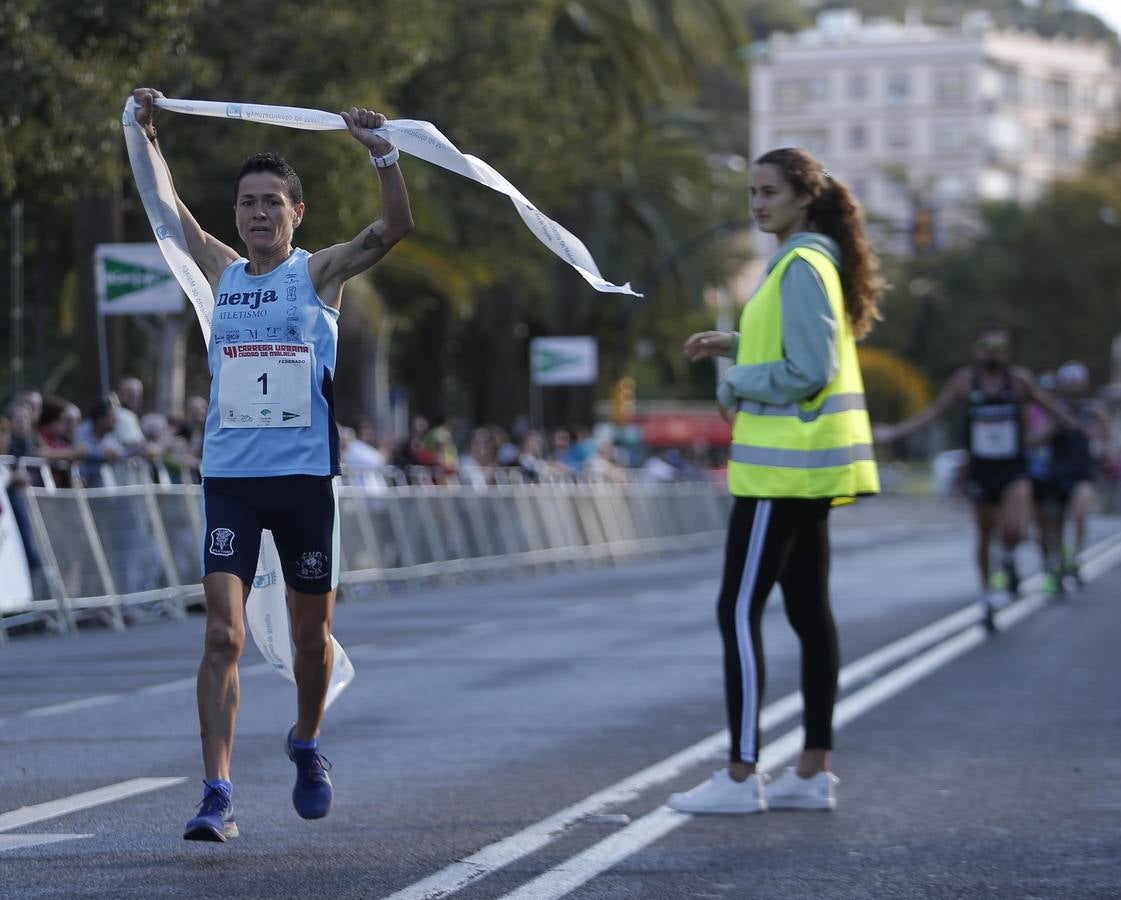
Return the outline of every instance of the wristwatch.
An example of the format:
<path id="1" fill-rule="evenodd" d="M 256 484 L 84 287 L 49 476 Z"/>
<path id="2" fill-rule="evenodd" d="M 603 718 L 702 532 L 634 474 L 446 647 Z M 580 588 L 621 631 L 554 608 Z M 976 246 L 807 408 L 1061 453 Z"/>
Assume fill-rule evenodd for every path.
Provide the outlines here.
<path id="1" fill-rule="evenodd" d="M 370 154 L 370 158 L 373 165 L 378 169 L 388 168 L 394 165 L 398 162 L 400 154 L 397 147 L 393 146 L 389 152 L 381 156 L 376 156 L 371 149 Z"/>

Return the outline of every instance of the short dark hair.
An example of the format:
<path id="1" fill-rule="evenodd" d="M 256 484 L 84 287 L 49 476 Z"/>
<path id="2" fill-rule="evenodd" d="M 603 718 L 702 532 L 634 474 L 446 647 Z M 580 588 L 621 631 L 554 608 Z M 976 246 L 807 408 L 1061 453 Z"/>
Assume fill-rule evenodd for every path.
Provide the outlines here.
<path id="1" fill-rule="evenodd" d="M 234 203 L 237 204 L 240 187 L 240 182 L 245 175 L 257 172 L 272 172 L 284 180 L 287 194 L 294 205 L 303 201 L 302 185 L 299 176 L 291 165 L 279 154 L 268 152 L 255 154 L 247 159 L 236 177 L 234 187 Z"/>
<path id="2" fill-rule="evenodd" d="M 86 417 L 91 421 L 95 422 L 107 416 L 112 410 L 115 405 L 112 400 L 107 397 L 102 397 L 94 402 L 87 408 Z"/>
<path id="3" fill-rule="evenodd" d="M 68 402 L 59 397 L 51 395 L 44 398 L 43 407 L 40 417 L 39 424 L 42 427 L 48 426 L 61 419 L 65 411 Z"/>

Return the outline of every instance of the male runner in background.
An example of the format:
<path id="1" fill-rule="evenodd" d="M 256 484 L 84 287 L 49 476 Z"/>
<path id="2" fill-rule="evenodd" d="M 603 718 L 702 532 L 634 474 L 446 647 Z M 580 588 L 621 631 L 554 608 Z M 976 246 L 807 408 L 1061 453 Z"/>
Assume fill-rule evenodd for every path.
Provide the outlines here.
<path id="1" fill-rule="evenodd" d="M 1074 428 L 1078 424 L 1039 387 L 1028 370 L 1010 364 L 1010 338 L 1006 328 L 995 324 L 982 327 L 974 343 L 974 363 L 956 371 L 930 406 L 895 426 L 877 426 L 873 431 L 876 443 L 891 443 L 927 427 L 958 403 L 967 403 L 968 415 L 965 442 L 969 454 L 967 490 L 974 506 L 977 528 L 976 556 L 981 582 L 985 626 L 993 630 L 995 608 L 1000 595 L 1018 596 L 1019 580 L 1013 551 L 1025 535 L 1031 512 L 1032 495 L 1025 454 L 1026 407 L 1031 400 Z M 999 570 L 990 570 L 990 544 L 998 532 L 1004 549 Z"/>

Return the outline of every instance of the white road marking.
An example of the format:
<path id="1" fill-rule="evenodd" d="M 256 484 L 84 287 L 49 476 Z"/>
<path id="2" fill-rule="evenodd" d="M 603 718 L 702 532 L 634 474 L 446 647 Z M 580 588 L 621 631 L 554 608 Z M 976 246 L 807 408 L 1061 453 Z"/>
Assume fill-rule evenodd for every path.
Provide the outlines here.
<path id="1" fill-rule="evenodd" d="M 90 834 L 22 834 L 18 835 L 0 835 L 0 852 L 11 850 L 22 849 L 35 846 L 92 837 Z"/>
<path id="2" fill-rule="evenodd" d="M 90 708 L 114 703 L 122 699 L 124 695 L 116 693 L 114 694 L 97 695 L 36 708 L 22 712 L 21 716 L 27 718 L 36 718 L 56 715 L 80 709 Z"/>
<path id="3" fill-rule="evenodd" d="M 197 686 L 197 676 L 191 676 L 168 682 L 160 683 L 137 689 L 135 693 L 138 695 L 155 695 L 173 692 L 181 689 L 194 688 Z M 243 672 L 239 672 L 239 676 L 246 674 Z"/>
<path id="4" fill-rule="evenodd" d="M 391 895 L 383 900 L 437 900 L 455 893 L 498 870 L 541 849 L 586 818 L 632 798 L 727 748 L 728 738 L 724 729 L 673 755 L 506 838 L 500 840 Z M 838 675 L 840 689 L 866 679 L 954 633 L 973 634 L 972 642 L 985 635 L 978 623 L 979 605 L 974 603 L 885 646 L 845 666 Z M 1109 567 L 1114 557 L 1121 554 L 1121 531 L 1104 539 L 1087 551 L 1083 571 L 1087 581 Z M 765 731 L 802 710 L 801 692 L 793 692 L 766 706 L 760 713 L 760 731 Z M 794 752 L 802 746 L 800 727 L 769 743 L 759 757 L 763 770 L 779 763 L 767 763 L 784 745 L 782 741 L 793 740 Z M 998 615 L 998 621 L 1007 627 L 1019 620 L 1019 609 L 1034 602 L 1025 598 Z M 645 816 L 608 840 L 619 840 L 625 831 L 634 834 L 658 827 L 658 819 L 647 825 Z M 1042 582 L 1041 574 L 1023 580 L 1026 592 Z M 876 687 L 877 681 L 847 700 L 851 701 Z M 835 711 L 835 725 L 840 722 L 843 700 Z M 1003 618 L 1012 614 L 1011 622 Z M 674 816 L 682 815 L 666 809 Z"/>
<path id="5" fill-rule="evenodd" d="M 662 806 L 623 829 L 604 839 L 517 889 L 503 896 L 500 900 L 559 900 L 593 878 L 690 821 L 694 817 Z M 838 703 L 834 715 L 834 727 L 838 729 L 891 698 L 986 641 L 988 635 L 981 625 L 975 624 L 937 644 Z M 759 768 L 765 772 L 781 765 L 801 751 L 803 731 L 799 726 L 765 747 L 759 758 Z M 996 615 L 997 625 L 1006 631 L 1049 603 L 1040 593 L 1026 596 Z M 1096 546 L 1109 545 L 1083 564 L 1083 577 L 1088 581 L 1109 570 L 1121 557 L 1121 542 L 1111 539 Z"/>
<path id="6" fill-rule="evenodd" d="M 501 900 L 555 900 L 566 895 L 618 863 L 690 821 L 693 817 L 662 806 L 618 832 L 592 846 L 518 889 L 503 896 Z M 987 636 L 980 625 L 974 625 L 880 678 L 839 703 L 835 709 L 834 727 L 838 729 L 984 641 Z M 769 770 L 781 765 L 801 751 L 804 731 L 799 726 L 763 748 L 759 758 L 760 769 Z"/>
<path id="7" fill-rule="evenodd" d="M 157 694 L 196 686 L 196 678 L 192 676 L 168 682 L 151 685 L 126 692 L 90 696 L 73 700 L 25 710 L 5 718 L 0 718 L 0 724 L 15 718 L 43 718 L 112 704 L 138 695 L 149 694 Z M 273 670 L 267 662 L 241 668 L 239 674 L 242 678 L 255 676 Z"/>
<path id="8" fill-rule="evenodd" d="M 137 778 L 41 804 L 20 808 L 0 815 L 0 833 L 107 803 L 180 784 L 186 781 L 187 777 L 164 777 L 160 778 Z"/>

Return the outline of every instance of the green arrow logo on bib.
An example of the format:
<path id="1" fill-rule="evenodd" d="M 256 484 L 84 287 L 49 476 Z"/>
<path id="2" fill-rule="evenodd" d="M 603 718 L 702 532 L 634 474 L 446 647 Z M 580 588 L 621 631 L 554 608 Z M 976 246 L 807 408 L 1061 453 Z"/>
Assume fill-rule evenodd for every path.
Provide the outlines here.
<path id="1" fill-rule="evenodd" d="M 299 414 L 285 411 L 282 411 L 282 421 L 287 421 L 293 418 L 299 417 Z"/>

